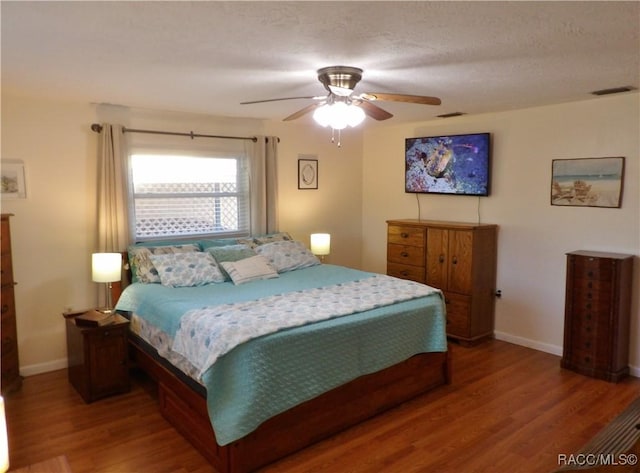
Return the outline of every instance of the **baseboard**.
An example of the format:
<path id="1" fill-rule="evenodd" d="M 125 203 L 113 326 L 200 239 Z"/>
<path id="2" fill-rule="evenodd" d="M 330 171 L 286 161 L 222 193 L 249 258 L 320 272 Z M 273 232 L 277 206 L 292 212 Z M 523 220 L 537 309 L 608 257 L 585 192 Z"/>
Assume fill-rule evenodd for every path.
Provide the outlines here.
<path id="1" fill-rule="evenodd" d="M 518 336 L 503 332 L 496 331 L 494 335 L 496 339 L 544 352 L 562 357 L 562 346 L 548 344 Z M 640 378 L 640 367 L 630 366 L 630 375 L 634 377 Z"/>
<path id="2" fill-rule="evenodd" d="M 20 366 L 20 376 L 26 377 L 67 368 L 68 364 L 67 358 L 65 358 L 43 363 L 28 365 L 24 365 Z"/>
<path id="3" fill-rule="evenodd" d="M 533 340 L 503 332 L 496 331 L 494 334 L 496 339 L 531 348 L 544 352 L 559 356 L 562 356 L 562 346 L 558 346 L 539 342 L 540 341 Z"/>

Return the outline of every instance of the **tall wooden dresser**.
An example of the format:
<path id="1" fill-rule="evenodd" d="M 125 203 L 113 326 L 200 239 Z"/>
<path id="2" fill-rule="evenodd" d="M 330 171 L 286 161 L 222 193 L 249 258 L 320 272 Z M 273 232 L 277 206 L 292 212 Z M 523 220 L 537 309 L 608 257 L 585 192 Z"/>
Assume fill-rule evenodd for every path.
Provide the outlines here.
<path id="1" fill-rule="evenodd" d="M 479 224 L 405 219 L 388 221 L 387 274 L 428 284 L 443 291 L 447 308 L 447 336 L 466 344 L 472 344 L 493 337 L 497 262 L 497 226 L 492 224 Z"/>
<path id="2" fill-rule="evenodd" d="M 10 230 L 10 220 L 11 214 L 1 214 L 1 230 L 0 234 L 1 248 L 1 332 L 1 390 L 3 394 L 20 388 L 22 380 L 19 374 L 19 367 L 15 305 L 14 288 L 15 282 L 13 278 Z"/>
<path id="3" fill-rule="evenodd" d="M 579 250 L 567 253 L 566 293 L 563 356 L 561 360 L 561 366 L 585 375 L 613 382 L 617 382 L 629 373 L 628 363 L 633 255 Z"/>

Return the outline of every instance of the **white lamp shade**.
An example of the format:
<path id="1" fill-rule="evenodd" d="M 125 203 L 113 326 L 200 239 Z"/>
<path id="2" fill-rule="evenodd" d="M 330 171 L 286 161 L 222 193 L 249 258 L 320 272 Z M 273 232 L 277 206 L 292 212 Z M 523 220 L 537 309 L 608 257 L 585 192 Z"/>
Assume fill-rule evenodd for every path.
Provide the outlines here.
<path id="1" fill-rule="evenodd" d="M 0 395 L 0 472 L 5 472 L 9 469 L 9 465 L 8 438 L 7 433 L 5 411 L 3 398 Z"/>
<path id="2" fill-rule="evenodd" d="M 322 256 L 330 254 L 330 234 L 326 233 L 316 233 L 311 235 L 311 250 L 313 254 L 317 255 Z"/>
<path id="3" fill-rule="evenodd" d="M 341 130 L 349 126 L 354 127 L 360 124 L 365 118 L 365 113 L 361 108 L 352 104 L 348 104 L 344 102 L 336 102 L 331 104 L 325 104 L 317 108 L 313 115 L 314 120 L 320 125 L 324 127 L 330 126 L 333 130 Z"/>
<path id="4" fill-rule="evenodd" d="M 92 280 L 95 282 L 101 282 L 105 283 L 119 281 L 121 277 L 122 254 L 118 253 L 92 253 Z"/>

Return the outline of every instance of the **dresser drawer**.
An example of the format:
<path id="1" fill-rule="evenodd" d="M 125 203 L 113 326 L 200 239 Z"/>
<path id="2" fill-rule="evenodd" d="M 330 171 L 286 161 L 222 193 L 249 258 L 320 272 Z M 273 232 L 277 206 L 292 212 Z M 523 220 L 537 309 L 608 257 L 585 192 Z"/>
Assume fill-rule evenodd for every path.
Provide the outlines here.
<path id="1" fill-rule="evenodd" d="M 425 272 L 424 267 L 390 262 L 387 262 L 387 274 L 390 276 L 406 279 L 412 280 L 418 282 L 424 283 L 425 279 Z"/>
<path id="2" fill-rule="evenodd" d="M 389 225 L 388 228 L 388 243 L 413 246 L 423 247 L 425 246 L 426 228 L 413 227 L 409 226 Z"/>
<path id="3" fill-rule="evenodd" d="M 387 260 L 391 262 L 423 267 L 425 263 L 425 252 L 424 247 L 394 244 L 388 244 L 387 249 Z"/>
<path id="4" fill-rule="evenodd" d="M 3 260 L 5 254 L 11 254 L 10 229 L 9 219 L 4 219 L 4 214 L 1 222 L 1 236 L 0 240 L 1 252 L 3 256 Z"/>
<path id="5" fill-rule="evenodd" d="M 14 291 L 12 286 L 2 288 L 0 295 L 0 311 L 3 323 L 3 325 L 6 319 L 15 319 L 15 304 Z"/>
<path id="6" fill-rule="evenodd" d="M 12 260 L 10 255 L 6 258 L 4 254 L 1 260 L 0 279 L 2 286 L 13 286 L 13 279 Z"/>
<path id="7" fill-rule="evenodd" d="M 610 259 L 604 258 L 597 258 L 582 256 L 583 257 L 571 256 L 574 267 L 574 278 L 581 280 L 607 281 L 611 279 L 615 262 Z"/>

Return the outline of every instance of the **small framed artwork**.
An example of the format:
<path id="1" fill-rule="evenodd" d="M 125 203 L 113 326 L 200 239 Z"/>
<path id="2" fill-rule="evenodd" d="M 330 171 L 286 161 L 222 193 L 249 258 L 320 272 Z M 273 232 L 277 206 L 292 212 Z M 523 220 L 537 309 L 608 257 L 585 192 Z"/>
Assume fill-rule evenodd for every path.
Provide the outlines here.
<path id="1" fill-rule="evenodd" d="M 601 158 L 558 159 L 552 160 L 551 205 L 618 208 L 621 206 L 624 172 L 625 157 L 605 157 Z"/>
<path id="2" fill-rule="evenodd" d="M 300 158 L 298 161 L 298 189 L 318 189 L 318 159 Z"/>
<path id="3" fill-rule="evenodd" d="M 19 161 L 2 161 L 0 164 L 1 173 L 0 182 L 0 190 L 2 199 L 22 199 L 26 198 L 25 172 L 23 163 Z"/>

